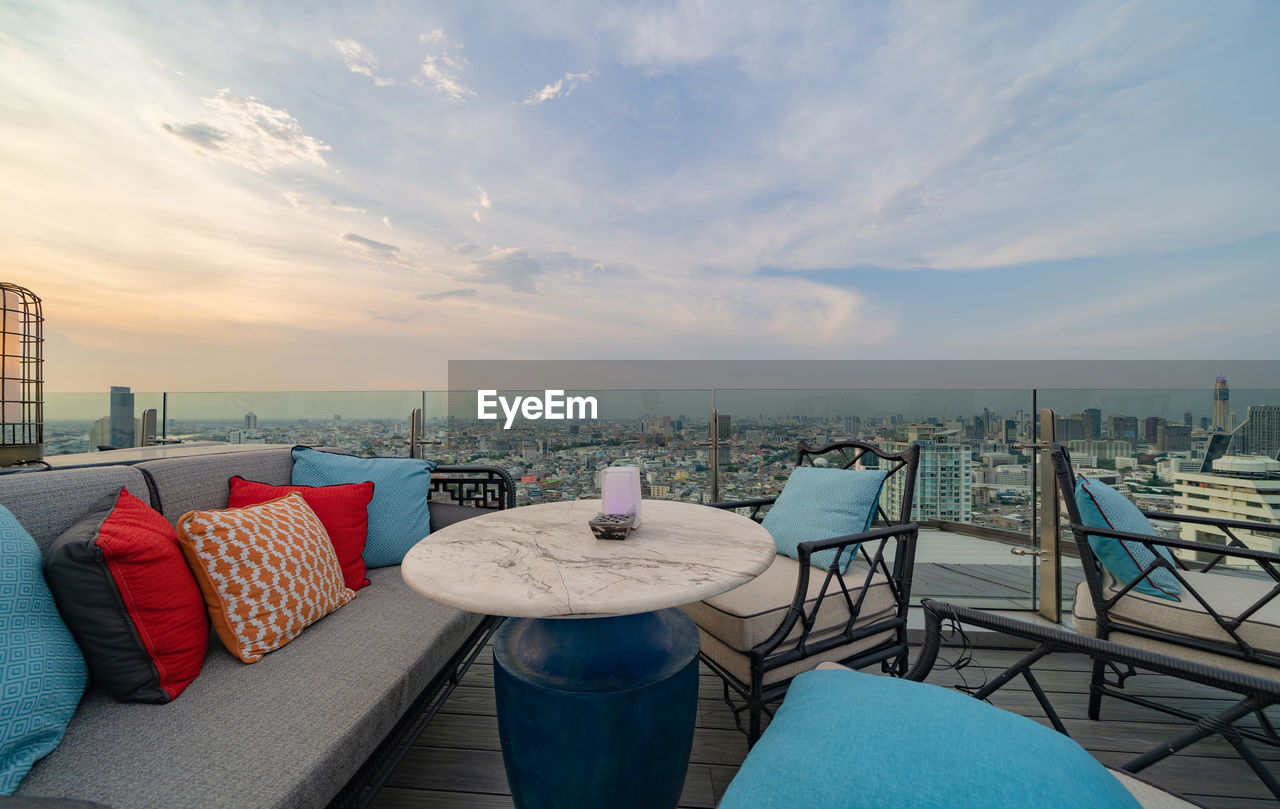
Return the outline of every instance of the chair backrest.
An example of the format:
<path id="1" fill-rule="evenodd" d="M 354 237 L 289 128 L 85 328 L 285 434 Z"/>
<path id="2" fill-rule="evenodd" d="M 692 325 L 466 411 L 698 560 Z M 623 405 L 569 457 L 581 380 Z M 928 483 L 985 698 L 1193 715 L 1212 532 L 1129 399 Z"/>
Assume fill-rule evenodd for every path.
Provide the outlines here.
<path id="1" fill-rule="evenodd" d="M 1050 456 L 1054 469 L 1057 486 L 1071 523 L 1081 523 L 1079 510 L 1075 500 L 1075 475 L 1070 458 L 1069 450 L 1061 444 L 1055 442 L 1051 447 Z"/>
<path id="2" fill-rule="evenodd" d="M 813 465 L 814 460 L 821 457 L 827 460 L 829 466 L 837 456 L 840 469 L 851 469 L 864 460 L 865 456 L 870 455 L 888 462 L 888 473 L 885 478 L 886 482 L 896 474 L 903 474 L 903 494 L 898 520 L 891 520 L 881 505 L 877 504 L 877 514 L 885 524 L 900 525 L 911 521 L 911 513 L 914 500 L 914 491 L 919 463 L 920 447 L 914 442 L 904 451 L 895 453 L 887 452 L 871 444 L 858 441 L 844 441 L 832 443 L 820 448 L 812 448 L 801 440 L 797 453 L 796 466 Z M 886 467 L 877 459 L 877 469 Z"/>

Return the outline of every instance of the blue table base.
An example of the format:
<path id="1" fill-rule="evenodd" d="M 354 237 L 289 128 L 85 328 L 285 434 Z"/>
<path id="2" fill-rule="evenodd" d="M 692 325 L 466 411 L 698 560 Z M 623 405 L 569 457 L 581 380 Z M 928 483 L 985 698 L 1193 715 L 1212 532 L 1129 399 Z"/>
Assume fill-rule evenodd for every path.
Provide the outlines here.
<path id="1" fill-rule="evenodd" d="M 677 608 L 628 616 L 568 619 L 508 619 L 494 637 L 494 670 L 499 730 L 507 775 L 517 809 L 673 809 L 677 805 L 688 766 L 697 702 L 698 672 L 698 632 L 692 621 Z"/>

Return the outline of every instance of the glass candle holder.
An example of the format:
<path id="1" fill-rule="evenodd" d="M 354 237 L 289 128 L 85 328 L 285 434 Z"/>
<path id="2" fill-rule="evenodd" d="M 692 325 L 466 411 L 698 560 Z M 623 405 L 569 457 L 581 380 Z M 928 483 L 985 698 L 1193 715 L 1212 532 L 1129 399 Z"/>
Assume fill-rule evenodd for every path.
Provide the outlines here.
<path id="1" fill-rule="evenodd" d="M 639 468 L 634 466 L 617 466 L 604 468 L 601 475 L 602 512 L 606 514 L 625 514 L 634 509 L 635 517 L 632 527 L 639 527 L 641 519 L 641 486 Z"/>

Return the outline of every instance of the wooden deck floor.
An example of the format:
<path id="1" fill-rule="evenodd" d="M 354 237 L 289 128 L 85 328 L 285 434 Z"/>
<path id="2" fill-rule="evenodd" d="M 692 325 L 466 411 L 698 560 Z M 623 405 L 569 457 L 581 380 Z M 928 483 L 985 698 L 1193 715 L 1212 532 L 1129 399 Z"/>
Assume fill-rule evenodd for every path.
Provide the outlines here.
<path id="1" fill-rule="evenodd" d="M 493 809 L 513 806 L 507 787 L 498 738 L 493 689 L 492 655 L 485 651 L 374 802 L 375 809 Z M 1186 726 L 1178 719 L 1112 700 L 1104 701 L 1102 721 L 1093 722 L 1086 719 L 1087 660 L 1081 656 L 1052 655 L 1037 668 L 1038 677 L 1074 738 L 1106 765 L 1118 766 Z M 1208 740 L 1144 772 L 1145 778 L 1209 806 L 1224 809 L 1258 809 L 1277 805 L 1225 741 Z M 701 809 L 714 807 L 746 754 L 745 736 L 734 729 L 732 715 L 722 701 L 719 680 L 704 669 L 700 684 L 698 720 L 687 778 L 680 806 Z M 1146 675 L 1130 681 L 1130 689 L 1196 707 L 1222 703 L 1223 693 L 1168 678 Z M 1020 680 L 995 695 L 992 703 L 1048 724 L 1030 692 Z M 964 669 L 968 683 L 979 683 L 1021 655 L 1010 650 L 978 649 L 974 654 L 977 665 Z M 959 682 L 954 672 L 936 669 L 930 680 L 946 686 Z M 1261 755 L 1280 773 L 1280 751 L 1260 750 Z"/>

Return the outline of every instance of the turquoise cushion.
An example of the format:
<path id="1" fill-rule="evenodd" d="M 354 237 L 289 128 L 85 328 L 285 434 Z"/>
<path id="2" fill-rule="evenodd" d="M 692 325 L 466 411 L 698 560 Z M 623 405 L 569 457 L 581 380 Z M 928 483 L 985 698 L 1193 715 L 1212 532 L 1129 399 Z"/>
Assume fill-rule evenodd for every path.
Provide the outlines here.
<path id="1" fill-rule="evenodd" d="M 1152 535 L 1156 534 L 1149 521 L 1131 501 L 1107 485 L 1080 475 L 1075 492 L 1075 500 L 1085 526 Z M 1104 567 L 1123 585 L 1133 579 L 1156 558 L 1150 549 L 1138 542 L 1091 535 L 1088 539 L 1089 545 Z M 1178 601 L 1182 588 L 1176 577 L 1168 570 L 1160 568 L 1133 587 L 1138 592 Z M 1173 558 L 1167 547 L 1156 546 L 1157 552 L 1172 562 Z"/>
<path id="2" fill-rule="evenodd" d="M 33 539 L 6 508 L 0 505 L 0 794 L 11 795 L 36 761 L 56 749 L 87 685 L 88 673 L 83 655 L 62 619 L 43 576 L 41 554 Z"/>
<path id="3" fill-rule="evenodd" d="M 1043 725 L 951 689 L 860 672 L 832 670 L 803 673 L 794 680 L 774 719 L 747 757 L 725 793 L 719 809 L 842 809 L 855 806 L 862 809 L 1024 809 L 1028 807 L 1069 805 L 1075 809 L 1138 809 L 1139 804 L 1120 782 L 1073 740 Z"/>
<path id="4" fill-rule="evenodd" d="M 761 523 L 774 538 L 779 554 L 799 560 L 798 545 L 803 542 L 818 541 L 860 533 L 868 530 L 874 518 L 883 482 L 888 474 L 887 470 L 849 470 L 817 467 L 799 466 L 792 471 L 782 491 Z M 810 565 L 824 569 L 829 568 L 834 559 L 835 549 L 811 554 Z M 857 552 L 857 544 L 843 550 L 842 565 L 846 567 Z"/>
<path id="5" fill-rule="evenodd" d="M 290 479 L 293 485 L 326 486 L 370 481 L 374 483 L 374 495 L 368 506 L 368 531 L 363 556 L 366 565 L 369 569 L 400 564 L 410 548 L 430 533 L 430 518 L 428 503 L 431 472 L 437 464 L 432 461 L 403 458 L 383 458 L 365 459 L 298 447 L 293 450 L 294 463 Z"/>

